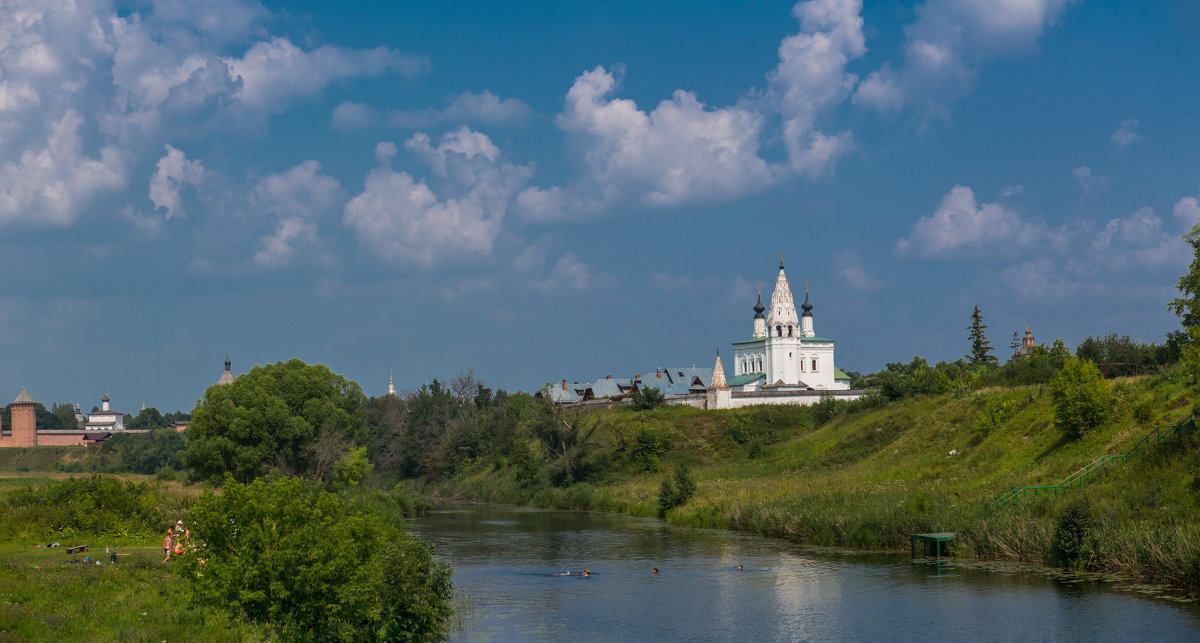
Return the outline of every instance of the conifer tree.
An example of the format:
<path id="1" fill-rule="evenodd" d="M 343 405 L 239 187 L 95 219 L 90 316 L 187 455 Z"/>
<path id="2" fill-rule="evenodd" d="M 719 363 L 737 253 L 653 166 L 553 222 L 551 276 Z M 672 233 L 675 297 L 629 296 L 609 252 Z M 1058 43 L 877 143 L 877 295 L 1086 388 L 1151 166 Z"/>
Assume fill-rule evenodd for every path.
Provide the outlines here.
<path id="1" fill-rule="evenodd" d="M 1010 346 L 1013 355 L 1016 355 L 1018 350 L 1021 348 L 1022 342 L 1019 336 L 1019 331 L 1014 331 L 1012 339 Z"/>
<path id="2" fill-rule="evenodd" d="M 992 348 L 983 331 L 988 327 L 983 322 L 979 307 L 975 304 L 971 317 L 971 321 L 968 327 L 971 344 L 971 351 L 968 357 L 971 364 L 992 364 L 997 362 L 997 358 L 991 354 Z"/>

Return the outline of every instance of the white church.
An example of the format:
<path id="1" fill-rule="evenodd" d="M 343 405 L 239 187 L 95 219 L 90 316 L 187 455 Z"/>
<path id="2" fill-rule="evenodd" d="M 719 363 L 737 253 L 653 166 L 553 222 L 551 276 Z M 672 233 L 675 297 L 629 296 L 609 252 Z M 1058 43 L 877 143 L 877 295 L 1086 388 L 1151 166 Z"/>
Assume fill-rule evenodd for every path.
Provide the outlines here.
<path id="1" fill-rule="evenodd" d="M 763 306 L 760 292 L 754 310 L 753 331 L 750 339 L 734 342 L 733 376 L 727 378 L 718 352 L 710 384 L 707 388 L 707 408 L 731 408 L 763 404 L 814 404 L 824 397 L 834 397 L 838 399 L 858 399 L 863 391 L 851 390 L 849 377 L 834 365 L 835 343 L 833 339 L 816 336 L 812 306 L 806 282 L 802 313 L 798 315 L 781 256 L 779 269 L 769 308 Z"/>

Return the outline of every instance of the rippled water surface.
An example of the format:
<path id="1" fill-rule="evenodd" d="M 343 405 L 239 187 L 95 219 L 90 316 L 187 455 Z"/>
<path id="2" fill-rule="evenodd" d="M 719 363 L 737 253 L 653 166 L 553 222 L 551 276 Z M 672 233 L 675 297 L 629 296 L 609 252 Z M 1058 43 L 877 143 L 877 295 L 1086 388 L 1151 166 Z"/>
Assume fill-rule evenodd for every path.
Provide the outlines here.
<path id="1" fill-rule="evenodd" d="M 461 616 L 453 638 L 460 641 L 577 640 L 600 641 L 655 640 L 701 641 L 896 640 L 1062 640 L 1067 641 L 1200 640 L 1200 608 L 1146 597 L 1098 582 L 1063 582 L 1025 571 L 1000 572 L 958 567 L 938 568 L 911 563 L 907 555 L 858 554 L 799 548 L 780 542 L 722 531 L 673 528 L 658 521 L 613 515 L 473 505 L 436 511 L 413 523 L 417 532 L 435 543 L 438 555 L 453 564 Z M 591 577 L 576 574 L 586 568 Z"/>

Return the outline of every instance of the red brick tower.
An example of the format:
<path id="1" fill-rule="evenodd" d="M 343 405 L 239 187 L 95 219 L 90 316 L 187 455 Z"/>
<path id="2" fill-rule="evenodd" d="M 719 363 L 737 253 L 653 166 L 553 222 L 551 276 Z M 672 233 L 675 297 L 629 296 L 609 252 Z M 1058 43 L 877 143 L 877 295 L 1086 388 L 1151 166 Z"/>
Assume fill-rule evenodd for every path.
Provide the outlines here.
<path id="1" fill-rule="evenodd" d="M 36 417 L 36 403 L 23 388 L 17 397 L 9 406 L 11 417 L 11 444 L 15 447 L 28 447 L 37 446 Z"/>

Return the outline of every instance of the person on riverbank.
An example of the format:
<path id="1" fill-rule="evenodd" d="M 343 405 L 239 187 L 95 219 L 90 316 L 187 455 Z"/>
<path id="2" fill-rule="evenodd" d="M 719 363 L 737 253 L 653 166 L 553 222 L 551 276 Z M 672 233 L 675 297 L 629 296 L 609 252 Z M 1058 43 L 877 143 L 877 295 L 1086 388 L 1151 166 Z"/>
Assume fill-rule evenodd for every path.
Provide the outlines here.
<path id="1" fill-rule="evenodd" d="M 163 546 L 165 557 L 162 562 L 165 563 L 169 561 L 173 549 L 174 541 L 172 530 L 169 529 L 164 537 Z"/>

